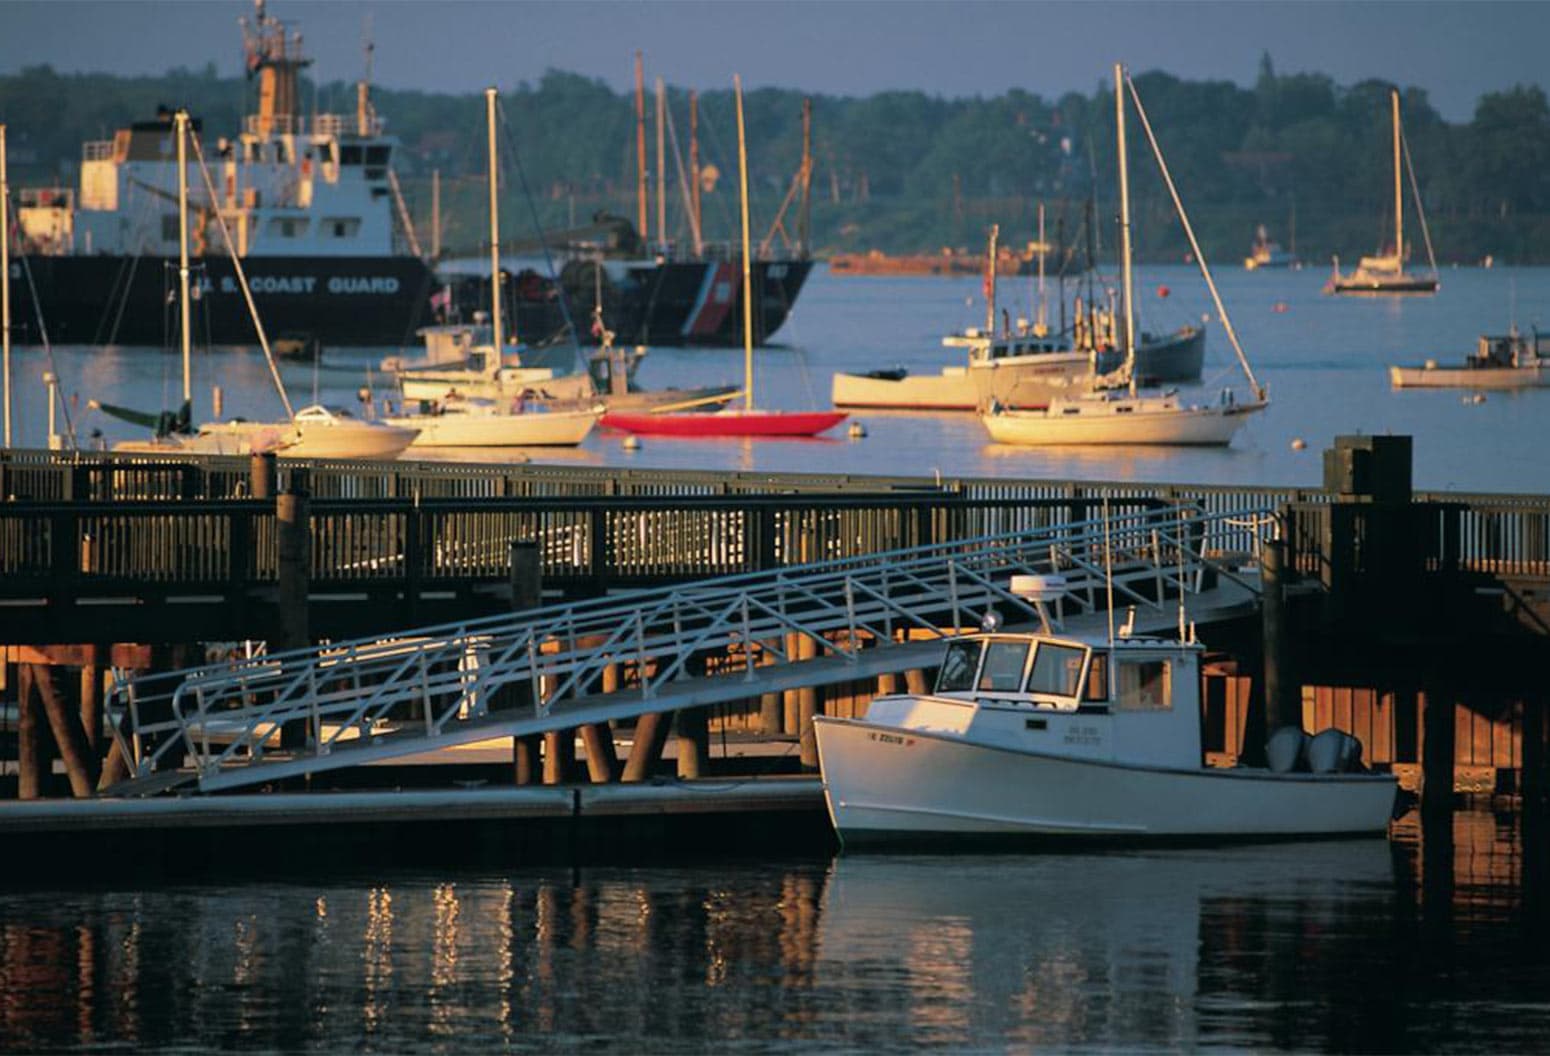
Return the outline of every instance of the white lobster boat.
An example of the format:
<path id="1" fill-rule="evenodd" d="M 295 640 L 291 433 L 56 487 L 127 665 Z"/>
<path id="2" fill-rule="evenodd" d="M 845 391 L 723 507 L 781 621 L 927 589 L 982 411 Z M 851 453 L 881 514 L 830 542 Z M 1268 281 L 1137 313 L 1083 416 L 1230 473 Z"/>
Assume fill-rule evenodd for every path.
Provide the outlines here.
<path id="1" fill-rule="evenodd" d="M 950 641 L 933 693 L 874 699 L 864 719 L 815 718 L 814 725 L 827 804 L 835 828 L 845 846 L 1076 838 L 1132 841 L 1262 839 L 1383 834 L 1395 808 L 1396 779 L 1390 774 L 1348 770 L 1360 752 L 1355 740 L 1336 730 L 1309 739 L 1298 730 L 1280 730 L 1270 744 L 1278 769 L 1208 767 L 1202 764 L 1199 643 L 1124 637 L 1098 643 L 1048 634 L 988 632 Z"/>

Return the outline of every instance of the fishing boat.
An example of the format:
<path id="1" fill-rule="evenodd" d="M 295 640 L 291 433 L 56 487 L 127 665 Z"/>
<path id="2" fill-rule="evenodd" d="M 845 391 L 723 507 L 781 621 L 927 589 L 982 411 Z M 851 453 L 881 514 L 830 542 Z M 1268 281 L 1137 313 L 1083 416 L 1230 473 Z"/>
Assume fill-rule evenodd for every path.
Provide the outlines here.
<path id="1" fill-rule="evenodd" d="M 949 640 L 931 693 L 879 696 L 861 719 L 815 716 L 814 729 L 826 801 L 834 828 L 845 847 L 1023 840 L 1241 840 L 1383 834 L 1394 810 L 1397 785 L 1394 775 L 1361 769 L 1359 741 L 1334 729 L 1309 737 L 1297 728 L 1277 729 L 1269 742 L 1270 767 L 1207 767 L 1201 741 L 1201 644 L 1197 641 L 1116 635 L 1109 639 L 1054 634 L 1047 625 L 1040 632 L 982 632 Z M 1012 584 L 1013 592 L 1044 600 L 1059 594 L 1058 577 L 1028 576 Z"/>
<path id="2" fill-rule="evenodd" d="M 1440 286 L 1435 259 L 1406 143 L 1402 133 L 1399 92 L 1391 89 L 1393 156 L 1393 203 L 1395 227 L 1393 251 L 1361 258 L 1356 269 L 1348 274 L 1341 274 L 1338 256 L 1334 259 L 1332 274 L 1325 287 L 1325 293 L 1352 295 L 1434 294 Z M 1403 176 L 1407 171 L 1428 255 L 1430 275 L 1412 274 L 1405 269 L 1409 248 L 1404 239 Z"/>
<path id="3" fill-rule="evenodd" d="M 260 0 L 254 18 L 242 20 L 246 71 L 258 86 L 256 112 L 246 116 L 243 126 L 221 139 L 220 181 L 213 195 L 196 195 L 193 237 L 200 330 L 214 346 L 251 343 L 248 311 L 230 255 L 243 260 L 252 297 L 276 333 L 305 335 L 327 346 L 397 345 L 424 320 L 434 275 L 421 253 L 393 168 L 401 144 L 386 132 L 364 81 L 357 87 L 355 113 L 307 113 L 301 73 L 311 63 L 293 26 L 272 16 Z M 176 192 L 176 168 L 169 150 L 173 114 L 164 110 L 152 119 L 132 122 L 108 139 L 83 144 L 78 186 L 21 188 L 16 234 L 54 342 L 164 347 L 167 343 L 163 294 L 178 257 L 176 234 L 164 220 Z M 42 336 L 26 327 L 27 313 L 17 312 L 22 340 L 37 343 Z M 225 216 L 234 241 L 227 247 L 215 215 Z"/>
<path id="4" fill-rule="evenodd" d="M 1419 366 L 1393 366 L 1389 368 L 1391 382 L 1394 388 L 1459 388 L 1504 390 L 1550 386 L 1550 338 L 1533 331 L 1530 335 L 1521 335 L 1514 326 L 1506 335 L 1487 335 L 1479 337 L 1476 350 L 1458 366 L 1445 366 L 1432 359 Z"/>
<path id="5" fill-rule="evenodd" d="M 1295 254 L 1285 249 L 1277 242 L 1271 239 L 1265 226 L 1262 224 L 1257 227 L 1249 255 L 1244 260 L 1245 269 L 1251 271 L 1267 269 L 1292 268 L 1298 264 Z"/>
<path id="6" fill-rule="evenodd" d="M 848 416 L 840 411 L 801 412 L 757 409 L 754 404 L 754 379 L 752 300 L 748 293 L 751 284 L 748 189 L 746 143 L 740 78 L 734 77 L 738 135 L 743 265 L 744 372 L 743 407 L 712 411 L 698 410 L 666 412 L 609 411 L 601 422 L 606 427 L 640 434 L 682 437 L 798 437 L 815 436 L 837 425 Z"/>
<path id="7" fill-rule="evenodd" d="M 991 402 L 980 417 L 993 441 L 1022 445 L 1226 445 L 1250 414 L 1267 407 L 1265 391 L 1254 376 L 1219 295 L 1135 88 L 1121 65 L 1114 70 L 1121 212 L 1121 245 L 1124 366 L 1113 375 L 1094 375 L 1091 392 L 1053 398 L 1044 408 L 1018 409 Z M 1187 402 L 1175 391 L 1141 391 L 1134 365 L 1136 343 L 1133 311 L 1133 279 L 1126 127 L 1126 88 L 1136 106 L 1156 160 L 1227 335 L 1254 397 L 1241 402 L 1229 389 L 1212 402 Z"/>

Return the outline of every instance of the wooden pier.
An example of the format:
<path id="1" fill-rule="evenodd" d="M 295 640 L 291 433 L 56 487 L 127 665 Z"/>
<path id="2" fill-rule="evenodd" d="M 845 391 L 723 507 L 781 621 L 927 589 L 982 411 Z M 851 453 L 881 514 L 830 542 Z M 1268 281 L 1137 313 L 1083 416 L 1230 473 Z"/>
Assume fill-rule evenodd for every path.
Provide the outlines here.
<path id="1" fill-rule="evenodd" d="M 896 553 L 982 548 L 989 537 L 1059 532 L 1101 516 L 1188 519 L 1199 526 L 1168 544 L 1199 559 L 1199 577 L 1250 575 L 1264 601 L 1252 617 L 1228 616 L 1209 629 L 1204 724 L 1207 751 L 1218 764 L 1253 759 L 1272 725 L 1339 726 L 1362 739 L 1366 760 L 1424 788 L 1428 810 L 1447 811 L 1458 787 L 1512 795 L 1534 810 L 1544 802 L 1547 731 L 1541 677 L 1550 643 L 1550 497 L 1412 493 L 1408 438 L 1344 438 L 1326 456 L 1325 489 L 621 471 L 521 466 L 293 464 L 265 459 L 156 460 L 14 452 L 0 459 L 0 642 L 6 643 L 5 695 L 19 704 L 16 795 L 89 797 L 129 775 L 133 759 L 115 758 L 101 718 L 106 678 L 205 664 L 210 643 L 265 642 L 270 651 L 345 639 L 428 633 L 417 629 L 593 598 L 628 604 L 631 593 Z M 791 676 L 641 714 L 623 727 L 601 718 L 512 740 L 509 781 L 603 787 L 661 774 L 660 749 L 673 729 L 680 749 L 668 774 L 704 776 L 709 738 L 725 731 L 797 739 L 787 770 L 811 772 L 813 757 L 801 741 L 815 713 L 859 714 L 872 695 L 924 685 L 929 660 L 846 672 L 826 669 L 825 657 L 846 650 L 844 630 L 774 643 Z M 637 690 L 651 666 L 600 668 L 594 694 Z M 707 652 L 686 659 L 685 677 L 703 680 L 751 658 Z M 621 761 L 616 738 L 646 747 Z"/>

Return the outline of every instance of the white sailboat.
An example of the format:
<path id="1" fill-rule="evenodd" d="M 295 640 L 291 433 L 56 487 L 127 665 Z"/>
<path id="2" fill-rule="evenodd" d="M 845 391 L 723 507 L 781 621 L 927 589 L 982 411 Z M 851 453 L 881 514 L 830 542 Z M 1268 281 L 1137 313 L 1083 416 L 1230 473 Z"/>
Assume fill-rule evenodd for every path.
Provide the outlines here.
<path id="1" fill-rule="evenodd" d="M 1249 415 L 1268 406 L 1264 390 L 1253 374 L 1228 317 L 1133 84 L 1120 64 L 1114 70 L 1121 209 L 1121 250 L 1124 313 L 1123 346 L 1126 358 L 1117 378 L 1093 376 L 1094 389 L 1073 396 L 1054 396 L 1045 408 L 1015 409 L 992 402 L 980 417 L 993 441 L 1030 446 L 1083 445 L 1227 445 Z M 1242 402 L 1228 389 L 1214 402 L 1188 402 L 1173 390 L 1140 391 L 1136 386 L 1135 335 L 1125 96 L 1128 87 L 1157 161 L 1229 339 L 1254 396 Z"/>
<path id="2" fill-rule="evenodd" d="M 548 390 L 562 382 L 575 388 L 567 389 L 568 401 L 542 406 L 530 399 L 529 386 L 520 379 L 524 369 L 503 364 L 502 298 L 499 293 L 500 263 L 496 121 L 497 88 L 485 89 L 488 144 L 491 291 L 490 347 L 474 352 L 485 357 L 483 368 L 475 371 L 434 368 L 401 370 L 398 375 L 406 404 L 419 403 L 418 411 L 385 418 L 389 424 L 416 430 L 415 446 L 429 447 L 572 446 L 581 443 L 602 416 L 605 408 L 595 397 L 589 377 L 555 378 L 552 371 L 542 371 L 546 378 L 530 380 Z M 466 373 L 481 397 L 470 395 L 456 379 Z M 430 376 L 443 378 L 423 391 L 414 387 Z"/>
<path id="3" fill-rule="evenodd" d="M 1393 141 L 1393 177 L 1395 236 L 1392 252 L 1361 258 L 1357 268 L 1349 274 L 1341 274 L 1338 257 L 1334 258 L 1332 275 L 1325 287 L 1327 293 L 1351 295 L 1434 294 L 1440 286 L 1435 259 L 1418 193 L 1416 197 L 1417 215 L 1421 225 L 1430 267 L 1430 275 L 1412 275 L 1405 270 L 1407 251 L 1403 219 L 1403 177 L 1402 160 L 1414 189 L 1414 174 L 1409 165 L 1408 148 L 1403 139 L 1401 126 L 1399 91 L 1393 88 L 1391 95 Z"/>
<path id="4" fill-rule="evenodd" d="M 187 157 L 189 114 L 180 108 L 174 118 L 179 174 L 180 265 L 179 269 L 180 343 L 182 359 L 182 406 L 173 418 L 174 428 L 147 441 L 129 441 L 115 445 L 114 450 L 132 452 L 207 454 L 247 454 L 273 451 L 286 457 L 394 459 L 415 437 L 415 430 L 356 418 L 345 410 L 315 405 L 294 412 L 281 381 L 239 257 L 233 252 L 233 265 L 287 418 L 277 423 L 238 419 L 192 426 L 191 329 L 189 275 Z M 215 211 L 228 251 L 235 245 L 221 212 Z M 211 201 L 217 200 L 201 153 L 199 166 Z M 92 401 L 96 407 L 127 417 L 142 417 Z"/>

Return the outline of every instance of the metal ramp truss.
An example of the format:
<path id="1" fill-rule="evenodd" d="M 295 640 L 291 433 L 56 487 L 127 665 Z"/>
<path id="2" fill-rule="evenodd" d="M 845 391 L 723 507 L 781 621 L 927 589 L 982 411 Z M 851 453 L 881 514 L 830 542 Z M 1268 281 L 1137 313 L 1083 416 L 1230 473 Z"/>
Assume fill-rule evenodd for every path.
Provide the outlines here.
<path id="1" fill-rule="evenodd" d="M 1190 505 L 1127 513 L 1023 533 L 986 537 L 598 598 L 381 637 L 245 658 L 179 671 L 116 680 L 106 705 L 133 775 L 109 794 L 145 796 L 196 780 L 201 791 L 214 791 L 482 741 L 745 698 L 784 688 L 830 683 L 931 664 L 944 637 L 976 630 L 992 608 L 1008 626 L 1036 621 L 1036 607 L 1007 590 L 1013 574 L 1062 574 L 1068 589 L 1048 615 L 1057 629 L 1132 606 L 1152 628 L 1177 627 L 1177 611 L 1204 588 L 1231 580 L 1240 597 L 1257 592 L 1257 581 L 1206 555 L 1241 549 L 1274 526 L 1269 510 L 1210 515 Z M 803 638 L 815 644 L 816 658 L 789 647 Z M 602 694 L 605 670 L 619 689 Z"/>

